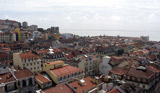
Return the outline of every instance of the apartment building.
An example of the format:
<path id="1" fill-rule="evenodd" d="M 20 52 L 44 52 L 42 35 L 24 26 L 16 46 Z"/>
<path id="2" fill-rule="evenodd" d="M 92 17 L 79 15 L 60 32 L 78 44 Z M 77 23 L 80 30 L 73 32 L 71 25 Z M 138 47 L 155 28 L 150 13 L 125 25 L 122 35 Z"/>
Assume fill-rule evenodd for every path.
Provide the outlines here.
<path id="1" fill-rule="evenodd" d="M 24 52 L 14 53 L 13 56 L 13 60 L 14 66 L 18 66 L 22 69 L 28 68 L 26 69 L 28 69 L 32 72 L 36 73 L 41 71 L 42 70 L 41 67 L 41 60 L 39 56 L 35 53 L 32 51 L 33 52 L 29 51 L 28 52 Z"/>
<path id="2" fill-rule="evenodd" d="M 81 55 L 83 56 L 76 57 L 74 61 L 70 60 L 72 61 L 67 61 L 66 63 L 73 66 L 80 68 L 84 70 L 85 76 L 93 76 L 98 75 L 99 71 L 100 58 L 98 56 L 94 55 Z"/>
<path id="3" fill-rule="evenodd" d="M 29 93 L 34 92 L 35 88 L 36 89 L 35 85 L 35 81 L 34 76 L 32 72 L 28 70 L 16 70 L 13 68 L 8 70 L 10 70 L 10 72 L 0 75 L 0 92 L 3 93 Z"/>
<path id="4" fill-rule="evenodd" d="M 127 73 L 126 76 L 126 80 L 131 83 L 147 91 L 153 87 L 155 83 L 155 75 L 156 75 L 154 71 L 147 67 L 139 66 L 141 67 L 134 68 L 136 67 L 131 67 Z"/>
<path id="5" fill-rule="evenodd" d="M 53 81 L 57 84 L 68 82 L 74 80 L 76 78 L 82 78 L 84 74 L 83 75 L 83 70 L 79 68 L 74 67 L 69 65 L 64 64 L 64 61 L 55 61 L 51 62 L 43 63 L 43 71 L 44 71 L 50 76 Z"/>

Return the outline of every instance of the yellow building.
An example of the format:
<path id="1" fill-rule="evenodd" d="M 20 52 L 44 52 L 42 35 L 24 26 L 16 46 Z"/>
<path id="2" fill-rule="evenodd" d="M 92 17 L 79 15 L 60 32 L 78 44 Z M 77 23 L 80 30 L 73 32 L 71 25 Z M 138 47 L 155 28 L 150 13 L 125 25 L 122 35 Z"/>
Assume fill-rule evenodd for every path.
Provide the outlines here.
<path id="1" fill-rule="evenodd" d="M 43 63 L 43 71 L 45 71 L 51 78 L 56 84 L 58 84 L 74 80 L 76 78 L 82 78 L 84 74 L 83 75 L 83 70 L 79 68 L 74 67 L 69 65 L 65 65 L 63 61 L 55 61 L 51 62 Z"/>
<path id="2" fill-rule="evenodd" d="M 20 38 L 21 41 L 25 41 L 26 39 L 30 37 L 30 33 L 27 31 L 21 31 Z"/>
<path id="3" fill-rule="evenodd" d="M 26 69 L 28 69 L 32 72 L 37 73 L 35 72 L 40 72 L 42 70 L 41 67 L 41 60 L 38 55 L 35 54 L 31 52 L 24 52 L 20 53 L 14 53 L 13 56 L 13 60 L 14 66 L 18 66 L 22 69 L 28 68 Z"/>
<path id="4" fill-rule="evenodd" d="M 15 35 L 14 36 L 14 41 L 20 41 L 21 40 L 21 36 L 20 38 L 21 34 L 20 30 L 21 29 L 17 28 L 13 31 Z"/>
<path id="5" fill-rule="evenodd" d="M 60 34 L 58 34 L 54 33 L 53 36 L 54 38 L 58 40 L 60 38 Z"/>

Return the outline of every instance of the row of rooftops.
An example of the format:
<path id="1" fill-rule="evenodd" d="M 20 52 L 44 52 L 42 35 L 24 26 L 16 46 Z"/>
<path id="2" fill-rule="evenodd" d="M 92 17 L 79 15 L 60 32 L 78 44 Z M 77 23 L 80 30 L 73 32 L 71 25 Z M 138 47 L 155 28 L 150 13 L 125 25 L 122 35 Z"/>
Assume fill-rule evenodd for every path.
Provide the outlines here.
<path id="1" fill-rule="evenodd" d="M 31 71 L 26 69 L 25 70 L 17 69 L 13 69 L 15 70 L 11 70 L 10 72 L 3 74 L 0 75 L 0 84 L 14 81 L 21 79 L 22 79 L 34 76 L 32 72 Z"/>
<path id="2" fill-rule="evenodd" d="M 52 92 L 59 93 L 73 93 L 77 92 L 78 93 L 83 93 L 88 91 L 94 88 L 99 84 L 102 82 L 96 83 L 95 83 L 91 77 L 86 77 L 86 78 L 78 80 L 79 81 L 75 81 L 71 83 L 67 83 L 58 85 L 55 87 L 50 88 L 42 91 L 42 92 L 47 93 L 54 93 Z"/>
<path id="3" fill-rule="evenodd" d="M 149 79 L 155 76 L 156 73 L 159 73 L 160 75 L 160 68 L 158 68 L 152 65 L 150 65 L 146 67 L 142 66 L 137 67 L 125 68 L 116 68 L 109 71 L 111 75 L 112 72 L 112 74 L 121 75 L 121 76 L 124 75 L 136 77 L 140 78 Z"/>

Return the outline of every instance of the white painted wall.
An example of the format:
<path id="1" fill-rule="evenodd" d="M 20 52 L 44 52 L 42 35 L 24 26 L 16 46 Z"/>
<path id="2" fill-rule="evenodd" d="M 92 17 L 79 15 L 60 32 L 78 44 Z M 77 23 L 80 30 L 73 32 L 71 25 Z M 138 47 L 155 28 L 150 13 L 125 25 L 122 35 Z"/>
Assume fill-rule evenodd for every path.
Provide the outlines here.
<path id="1" fill-rule="evenodd" d="M 101 74 L 109 75 L 107 74 L 109 74 L 109 70 L 111 70 L 113 68 L 108 64 L 111 58 L 109 56 L 105 56 L 104 58 L 103 56 L 103 61 L 102 62 L 99 66 L 100 75 Z"/>

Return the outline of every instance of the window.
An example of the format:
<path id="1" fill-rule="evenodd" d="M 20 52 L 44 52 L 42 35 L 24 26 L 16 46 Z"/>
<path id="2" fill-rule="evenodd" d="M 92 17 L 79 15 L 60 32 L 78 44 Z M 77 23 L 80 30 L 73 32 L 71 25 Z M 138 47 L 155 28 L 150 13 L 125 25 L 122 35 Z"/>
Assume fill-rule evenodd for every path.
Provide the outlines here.
<path id="1" fill-rule="evenodd" d="M 138 78 L 139 83 L 140 82 L 140 78 Z"/>
<path id="2" fill-rule="evenodd" d="M 145 85 L 143 85 L 143 88 L 145 88 Z"/>
<path id="3" fill-rule="evenodd" d="M 130 79 L 129 75 L 128 77 L 127 75 L 127 79 Z"/>
<path id="4" fill-rule="evenodd" d="M 132 77 L 132 80 L 135 80 L 135 77 Z"/>
<path id="5" fill-rule="evenodd" d="M 60 80 L 62 80 L 62 77 L 60 77 Z"/>
<path id="6" fill-rule="evenodd" d="M 32 70 L 32 68 L 29 69 Z"/>
<path id="7" fill-rule="evenodd" d="M 146 79 L 143 79 L 144 84 L 146 81 Z"/>
<path id="8" fill-rule="evenodd" d="M 36 68 L 37 67 L 34 67 L 34 71 Z"/>
<path id="9" fill-rule="evenodd" d="M 32 63 L 29 64 L 32 65 Z"/>
<path id="10" fill-rule="evenodd" d="M 39 64 L 39 62 L 36 63 Z"/>

